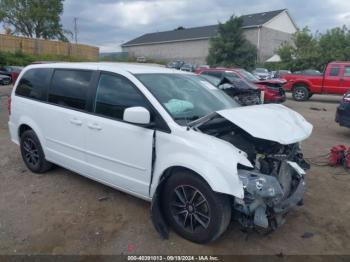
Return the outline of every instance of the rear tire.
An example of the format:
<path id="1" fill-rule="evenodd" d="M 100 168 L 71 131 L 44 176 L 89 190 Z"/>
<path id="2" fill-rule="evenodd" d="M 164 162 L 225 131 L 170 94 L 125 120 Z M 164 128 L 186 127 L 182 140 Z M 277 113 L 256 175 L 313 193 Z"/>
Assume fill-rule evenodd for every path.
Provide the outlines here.
<path id="1" fill-rule="evenodd" d="M 171 177 L 167 181 L 162 192 L 162 209 L 167 221 L 174 231 L 186 239 L 200 244 L 211 242 L 219 238 L 227 228 L 231 220 L 231 206 L 230 199 L 226 196 L 213 192 L 209 185 L 203 180 L 192 172 L 185 170 L 180 170 L 173 173 Z"/>
<path id="2" fill-rule="evenodd" d="M 23 133 L 21 137 L 20 148 L 22 157 L 28 169 L 35 173 L 42 173 L 46 172 L 52 168 L 52 163 L 46 161 L 44 153 L 39 140 L 37 136 L 33 130 L 28 130 Z"/>
<path id="3" fill-rule="evenodd" d="M 309 99 L 310 93 L 307 87 L 305 86 L 295 86 L 293 89 L 293 99 L 296 101 L 307 101 Z"/>

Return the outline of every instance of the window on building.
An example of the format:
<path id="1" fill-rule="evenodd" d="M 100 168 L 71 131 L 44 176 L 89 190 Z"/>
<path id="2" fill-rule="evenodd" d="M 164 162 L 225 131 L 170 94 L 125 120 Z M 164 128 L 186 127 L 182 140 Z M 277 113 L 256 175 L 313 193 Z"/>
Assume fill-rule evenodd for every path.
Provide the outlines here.
<path id="1" fill-rule="evenodd" d="M 92 71 L 70 70 L 56 70 L 54 74 L 49 92 L 49 96 L 48 101 L 55 104 L 63 106 L 68 107 L 84 110 L 86 106 L 87 97 L 88 89 L 92 76 Z"/>

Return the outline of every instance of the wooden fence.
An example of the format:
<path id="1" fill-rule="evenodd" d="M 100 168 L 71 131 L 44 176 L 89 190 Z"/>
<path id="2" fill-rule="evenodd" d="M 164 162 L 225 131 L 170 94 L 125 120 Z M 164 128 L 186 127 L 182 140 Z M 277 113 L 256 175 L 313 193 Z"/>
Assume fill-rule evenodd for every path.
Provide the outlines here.
<path id="1" fill-rule="evenodd" d="M 99 57 L 99 48 L 82 44 L 75 44 L 57 41 L 46 40 L 21 37 L 0 34 L 0 51 L 5 51 L 12 52 L 21 51 L 24 53 L 35 55 L 58 55 L 74 57 L 79 58 L 83 58 L 87 60 L 97 61 Z"/>

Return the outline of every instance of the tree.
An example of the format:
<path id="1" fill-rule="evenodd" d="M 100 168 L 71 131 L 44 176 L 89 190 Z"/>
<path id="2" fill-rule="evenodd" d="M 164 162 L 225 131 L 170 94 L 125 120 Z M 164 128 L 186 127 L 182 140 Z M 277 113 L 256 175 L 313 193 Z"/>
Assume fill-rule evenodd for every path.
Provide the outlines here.
<path id="1" fill-rule="evenodd" d="M 63 12 L 63 0 L 0 0 L 0 19 L 3 23 L 5 28 L 8 28 L 14 35 L 21 35 L 32 38 L 55 39 L 63 41 L 68 41 L 60 21 L 60 16 Z"/>
<path id="2" fill-rule="evenodd" d="M 220 23 L 218 27 L 218 35 L 210 40 L 209 54 L 207 58 L 207 63 L 212 66 L 235 66 L 250 69 L 254 67 L 256 62 L 257 55 L 257 51 L 256 47 L 249 42 L 244 36 L 242 27 L 243 21 L 241 17 L 231 16 L 229 20 L 225 23 Z"/>
<path id="3" fill-rule="evenodd" d="M 343 28 L 334 28 L 328 31 L 324 34 L 320 36 L 319 40 L 319 44 L 320 52 L 322 55 L 322 63 L 325 64 L 329 63 L 329 62 L 337 60 L 348 61 L 350 60 L 350 33 L 346 26 L 341 27 Z"/>
<path id="4" fill-rule="evenodd" d="M 339 60 L 350 60 L 350 31 L 344 26 L 341 28 L 337 27 L 329 30 L 323 34 L 317 33 L 313 35 L 307 27 L 302 30 L 294 34 L 292 39 L 292 43 L 285 43 L 279 48 L 278 53 L 280 55 L 282 62 L 279 66 L 293 70 L 301 70 L 313 68 L 314 69 L 323 70 L 328 62 Z"/>

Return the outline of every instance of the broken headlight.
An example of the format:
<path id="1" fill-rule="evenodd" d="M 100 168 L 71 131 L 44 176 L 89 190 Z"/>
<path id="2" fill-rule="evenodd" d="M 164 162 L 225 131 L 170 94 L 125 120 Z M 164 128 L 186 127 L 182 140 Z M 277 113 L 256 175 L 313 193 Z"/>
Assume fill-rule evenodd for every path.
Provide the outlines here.
<path id="1" fill-rule="evenodd" d="M 254 171 L 246 170 L 239 170 L 239 176 L 241 180 L 246 191 L 254 196 L 259 196 L 263 198 L 272 198 L 284 195 L 283 194 L 283 191 L 276 177 L 265 175 Z"/>

